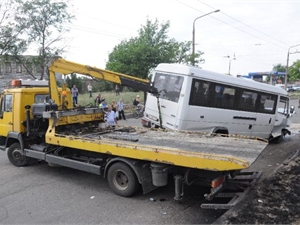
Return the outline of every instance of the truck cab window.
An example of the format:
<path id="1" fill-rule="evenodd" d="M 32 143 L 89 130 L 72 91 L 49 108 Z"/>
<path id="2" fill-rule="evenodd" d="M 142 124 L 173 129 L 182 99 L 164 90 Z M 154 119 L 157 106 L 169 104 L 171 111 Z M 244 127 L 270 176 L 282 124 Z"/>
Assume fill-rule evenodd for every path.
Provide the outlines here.
<path id="1" fill-rule="evenodd" d="M 2 111 L 6 112 L 10 112 L 12 111 L 13 95 L 5 95 L 4 98 L 5 98 L 4 101 L 4 110 Z"/>
<path id="2" fill-rule="evenodd" d="M 49 95 L 45 94 L 37 94 L 36 93 L 34 102 L 37 103 L 47 103 L 49 100 Z"/>

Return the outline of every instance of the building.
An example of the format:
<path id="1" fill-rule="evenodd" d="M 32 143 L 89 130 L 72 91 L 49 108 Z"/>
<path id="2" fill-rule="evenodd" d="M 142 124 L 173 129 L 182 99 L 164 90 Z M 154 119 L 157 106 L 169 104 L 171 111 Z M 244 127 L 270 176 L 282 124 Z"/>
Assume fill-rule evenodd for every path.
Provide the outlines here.
<path id="1" fill-rule="evenodd" d="M 17 60 L 12 57 L 8 56 L 0 56 L 0 89 L 3 89 L 10 85 L 12 79 L 35 79 L 30 75 L 30 71 L 35 77 L 39 78 L 40 76 L 41 71 L 41 67 L 35 63 L 33 63 L 33 59 L 37 56 L 33 56 L 27 55 L 28 56 L 23 56 L 25 60 L 24 64 L 26 65 L 27 69 L 20 63 L 16 61 Z"/>
<path id="2" fill-rule="evenodd" d="M 241 77 L 252 79 L 259 82 L 263 82 L 265 81 L 264 77 L 269 77 L 269 83 L 273 85 L 277 84 L 281 84 L 284 83 L 285 74 L 286 74 L 285 72 L 271 71 L 269 72 L 249 72 L 248 75 Z"/>
<path id="3" fill-rule="evenodd" d="M 38 57 L 37 56 L 27 55 L 21 57 L 24 58 L 24 65 L 20 64 L 22 63 L 17 62 L 17 60 L 12 57 L 8 56 L 0 56 L 0 91 L 9 86 L 10 85 L 12 80 L 15 79 L 21 79 L 25 80 L 30 79 L 34 79 L 34 77 L 38 79 L 40 78 L 42 69 L 40 65 L 34 60 Z M 44 79 L 46 79 L 49 77 L 45 74 Z M 31 72 L 33 76 L 30 75 Z"/>

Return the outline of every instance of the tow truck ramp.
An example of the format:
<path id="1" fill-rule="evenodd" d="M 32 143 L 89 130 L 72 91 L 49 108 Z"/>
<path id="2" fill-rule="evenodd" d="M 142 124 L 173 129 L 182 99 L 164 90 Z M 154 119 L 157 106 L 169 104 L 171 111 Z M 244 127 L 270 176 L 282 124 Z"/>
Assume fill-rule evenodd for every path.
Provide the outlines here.
<path id="1" fill-rule="evenodd" d="M 216 190 L 217 194 L 213 196 L 209 195 L 204 196 L 208 200 L 212 198 L 213 198 L 213 201 L 207 202 L 201 204 L 201 208 L 206 209 L 229 209 L 234 206 L 242 200 L 244 199 L 244 198 L 250 191 L 257 182 L 261 176 L 262 175 L 262 171 L 257 171 L 259 172 L 241 172 L 233 178 L 228 179 L 226 183 L 221 187 L 217 187 L 219 188 L 223 188 L 223 190 Z M 224 203 L 226 199 L 227 199 L 227 203 Z"/>

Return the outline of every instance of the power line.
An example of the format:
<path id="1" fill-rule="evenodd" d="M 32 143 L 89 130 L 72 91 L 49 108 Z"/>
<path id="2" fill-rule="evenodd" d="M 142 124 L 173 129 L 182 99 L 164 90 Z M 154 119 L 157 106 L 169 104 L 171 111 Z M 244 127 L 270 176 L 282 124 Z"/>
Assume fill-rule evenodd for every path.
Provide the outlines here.
<path id="1" fill-rule="evenodd" d="M 283 47 L 278 45 L 268 41 L 269 40 L 262 39 L 262 38 L 252 34 L 239 28 L 232 25 L 228 23 L 216 18 L 212 16 L 209 16 L 216 20 L 236 29 L 242 32 L 254 37 L 269 43 L 275 46 L 284 49 L 282 48 L 286 49 Z M 179 1 L 180 0 L 175 0 L 182 4 L 199 12 L 203 13 L 203 12 L 199 10 L 194 7 L 191 6 Z"/>
<path id="2" fill-rule="evenodd" d="M 93 28 L 83 27 L 76 25 L 73 24 L 72 26 L 65 26 L 65 27 L 78 30 L 83 31 L 94 33 L 107 36 L 119 38 L 126 38 L 128 37 L 122 34 L 112 33 L 111 33 L 107 31 L 103 31 L 99 30 Z"/>
<path id="3" fill-rule="evenodd" d="M 85 17 L 100 21 L 108 24 L 116 26 L 122 28 L 134 31 L 137 31 L 131 28 L 126 27 L 118 24 L 114 23 L 104 20 L 94 17 L 86 15 L 82 13 L 78 12 L 76 12 L 77 14 L 85 16 Z"/>
<path id="4" fill-rule="evenodd" d="M 243 58 L 244 57 L 249 59 L 246 61 L 253 62 L 266 65 L 270 65 L 271 64 L 267 62 L 269 61 L 263 60 L 257 60 L 256 61 L 255 56 L 247 55 L 241 55 L 243 56 L 238 55 L 235 57 L 239 58 L 240 61 L 242 57 Z M 211 48 L 203 47 L 203 49 L 206 49 L 212 52 L 205 52 L 204 51 L 204 55 L 212 55 L 216 56 L 221 57 L 220 54 L 224 55 L 228 55 L 228 53 L 226 53 L 212 49 Z M 215 53 L 214 53 L 213 52 L 217 52 Z M 218 53 L 219 54 L 215 54 L 217 53 Z"/>
<path id="5" fill-rule="evenodd" d="M 276 39 L 269 35 L 251 26 L 237 19 L 236 19 L 233 17 L 221 11 L 222 14 L 225 15 L 230 18 L 250 28 L 270 38 L 282 44 L 287 45 L 287 44 L 281 41 Z M 213 9 L 214 9 L 213 7 L 205 3 L 200 1 L 201 0 L 196 0 L 199 2 Z"/>

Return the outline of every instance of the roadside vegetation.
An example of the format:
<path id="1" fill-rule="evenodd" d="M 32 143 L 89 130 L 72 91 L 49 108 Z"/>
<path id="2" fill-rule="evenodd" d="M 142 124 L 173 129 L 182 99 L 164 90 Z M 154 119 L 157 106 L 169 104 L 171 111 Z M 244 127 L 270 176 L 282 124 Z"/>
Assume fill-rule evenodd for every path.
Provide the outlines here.
<path id="1" fill-rule="evenodd" d="M 293 92 L 289 92 L 289 95 L 290 99 L 300 99 L 300 91 L 297 91 Z"/>
<path id="2" fill-rule="evenodd" d="M 100 92 L 102 97 L 105 98 L 105 102 L 108 104 L 112 104 L 111 103 L 114 99 L 116 102 L 116 103 L 120 100 L 118 99 L 122 99 L 123 103 L 124 103 L 125 113 L 134 111 L 135 107 L 133 104 L 133 100 L 135 99 L 136 95 L 139 95 L 142 101 L 143 97 L 143 92 L 132 92 L 128 91 L 122 92 L 119 93 L 121 94 L 116 96 L 115 92 L 111 91 L 106 91 L 108 92 Z M 90 98 L 88 93 L 80 94 L 79 93 L 78 100 L 80 106 L 85 106 L 90 104 L 95 105 L 95 99 L 99 92 L 95 92 L 92 94 L 92 98 Z"/>

